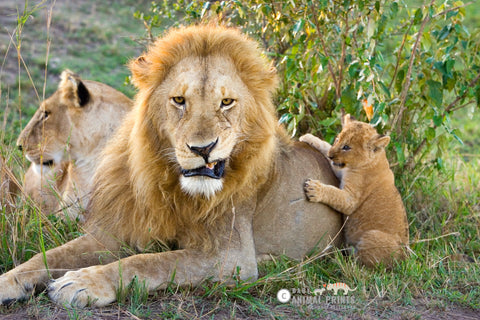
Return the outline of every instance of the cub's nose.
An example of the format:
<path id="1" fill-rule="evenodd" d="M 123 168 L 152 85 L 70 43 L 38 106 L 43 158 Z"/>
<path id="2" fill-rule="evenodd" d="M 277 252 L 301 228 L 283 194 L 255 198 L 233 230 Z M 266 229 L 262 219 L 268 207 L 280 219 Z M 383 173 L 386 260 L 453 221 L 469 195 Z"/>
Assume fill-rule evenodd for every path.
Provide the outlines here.
<path id="1" fill-rule="evenodd" d="M 203 146 L 191 146 L 187 144 L 188 148 L 194 153 L 200 156 L 204 159 L 207 164 L 209 162 L 208 159 L 208 158 L 211 152 L 215 147 L 217 145 L 218 139 L 218 137 L 216 140 L 207 145 Z"/>
<path id="2" fill-rule="evenodd" d="M 20 143 L 18 146 L 17 144 L 17 147 L 19 151 L 23 151 L 23 147 Z"/>

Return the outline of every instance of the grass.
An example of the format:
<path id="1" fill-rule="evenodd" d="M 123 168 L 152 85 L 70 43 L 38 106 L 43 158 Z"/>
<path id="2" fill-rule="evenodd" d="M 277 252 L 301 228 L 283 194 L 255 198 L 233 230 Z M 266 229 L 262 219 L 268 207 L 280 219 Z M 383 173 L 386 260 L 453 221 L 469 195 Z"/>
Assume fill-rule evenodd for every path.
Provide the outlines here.
<path id="1" fill-rule="evenodd" d="M 118 302 L 107 308 L 82 310 L 66 309 L 53 305 L 43 293 L 22 304 L 17 304 L 9 308 L 0 307 L 0 315 L 36 318 L 61 316 L 71 319 L 108 318 L 272 318 L 288 319 L 303 318 L 421 318 L 426 311 L 433 315 L 454 313 L 474 317 L 480 308 L 480 271 L 478 258 L 480 251 L 480 193 L 479 150 L 480 132 L 478 128 L 479 112 L 467 109 L 455 124 L 462 129 L 463 146 L 453 144 L 443 172 L 424 170 L 414 176 L 408 173 L 396 179 L 404 199 L 410 224 L 412 256 L 388 271 L 380 267 L 371 270 L 361 267 L 349 256 L 338 249 L 308 263 L 295 261 L 282 257 L 260 265 L 260 279 L 253 283 L 239 282 L 234 286 L 206 281 L 200 288 L 179 288 L 174 285 L 147 298 L 142 283 L 125 284 L 124 290 L 118 292 Z M 0 47 L 5 58 L 4 67 L 0 76 L 0 153 L 16 177 L 20 177 L 28 164 L 15 146 L 16 137 L 33 113 L 43 96 L 49 96 L 56 88 L 59 73 L 65 68 L 72 69 L 84 78 L 105 82 L 133 97 L 133 88 L 123 85 L 128 73 L 124 63 L 144 50 L 133 38 L 142 33 L 143 26 L 131 16 L 133 12 L 149 6 L 147 0 L 137 7 L 137 1 L 122 0 L 109 3 L 89 1 L 79 2 L 71 14 L 62 4 L 57 4 L 52 15 L 52 27 L 47 38 L 44 18 L 46 8 L 37 10 L 26 22 L 22 35 L 22 56 L 33 81 L 29 79 L 25 67 L 21 67 L 20 73 L 13 67 L 19 64 L 13 50 Z M 0 212 L 0 274 L 42 250 L 38 239 L 42 239 L 47 250 L 78 236 L 82 230 L 73 222 L 65 222 L 41 212 L 25 196 L 18 196 L 14 212 Z M 347 303 L 329 300 L 332 295 L 322 295 L 320 304 L 296 306 L 291 303 L 282 304 L 277 301 L 276 294 L 282 288 L 290 289 L 294 297 L 310 297 L 313 290 L 334 282 L 343 282 L 357 290 L 350 294 L 354 301 Z M 45 90 L 43 86 L 45 76 L 45 54 L 50 51 Z M 480 6 L 474 6 L 472 10 L 480 11 Z M 49 47 L 47 40 L 48 36 L 52 41 Z M 39 94 L 33 94 L 34 86 Z"/>

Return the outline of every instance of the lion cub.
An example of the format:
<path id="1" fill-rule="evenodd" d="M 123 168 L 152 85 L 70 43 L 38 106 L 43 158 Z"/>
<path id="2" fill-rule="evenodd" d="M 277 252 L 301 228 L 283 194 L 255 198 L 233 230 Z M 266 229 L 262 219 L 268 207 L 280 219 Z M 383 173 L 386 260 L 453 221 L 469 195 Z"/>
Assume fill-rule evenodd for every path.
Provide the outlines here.
<path id="1" fill-rule="evenodd" d="M 400 195 L 394 184 L 394 176 L 390 168 L 385 152 L 385 148 L 390 141 L 390 137 L 378 134 L 371 125 L 354 120 L 347 114 L 342 119 L 342 130 L 332 146 L 310 134 L 301 137 L 300 140 L 308 143 L 318 149 L 332 161 L 332 165 L 341 181 L 340 188 L 323 184 L 315 180 L 306 180 L 304 188 L 309 201 L 325 203 L 348 217 L 345 226 L 345 235 L 347 244 L 355 247 L 355 254 L 364 265 L 371 266 L 381 262 L 389 268 L 395 259 L 403 259 L 409 242 L 408 225 L 405 209 Z"/>

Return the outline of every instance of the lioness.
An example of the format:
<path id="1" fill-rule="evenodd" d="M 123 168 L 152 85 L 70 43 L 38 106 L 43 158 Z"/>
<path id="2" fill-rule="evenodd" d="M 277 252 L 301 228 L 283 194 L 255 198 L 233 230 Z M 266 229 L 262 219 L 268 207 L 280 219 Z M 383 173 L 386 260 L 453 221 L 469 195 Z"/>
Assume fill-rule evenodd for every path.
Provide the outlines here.
<path id="1" fill-rule="evenodd" d="M 4 158 L 0 154 L 0 214 L 5 211 L 6 212 L 10 212 L 15 209 L 15 195 L 19 192 L 19 188 L 16 180 L 12 172 L 8 167 Z"/>
<path id="2" fill-rule="evenodd" d="M 165 288 L 172 280 L 181 285 L 190 284 L 196 285 L 208 278 L 215 280 L 231 279 L 232 275 L 245 280 L 254 280 L 258 275 L 257 258 L 281 254 L 300 259 L 317 247 L 323 249 L 341 229 L 341 215 L 328 207 L 308 202 L 304 196 L 302 186 L 305 179 L 312 176 L 327 184 L 338 183 L 327 160 L 315 149 L 304 143 L 293 143 L 278 124 L 272 96 L 277 85 L 276 72 L 262 55 L 256 43 L 235 29 L 203 25 L 172 30 L 153 44 L 146 54 L 130 63 L 134 83 L 139 88 L 134 108 L 107 146 L 94 179 L 94 191 L 88 208 L 89 212 L 85 235 L 45 253 L 49 269 L 55 279 L 48 287 L 49 297 L 60 304 L 103 306 L 114 301 L 119 286 L 129 284 L 136 276 L 150 290 Z M 4 304 L 29 296 L 34 287 L 50 280 L 40 254 L 0 277 L 0 302 Z M 143 248 L 153 240 L 176 244 L 177 250 L 158 253 L 139 254 L 119 259 L 121 246 L 127 244 L 135 248 Z"/>
<path id="3" fill-rule="evenodd" d="M 408 224 L 405 209 L 400 195 L 394 184 L 394 175 L 390 168 L 385 152 L 385 148 L 391 140 L 389 136 L 379 135 L 371 125 L 353 120 L 348 113 L 342 119 L 342 130 L 331 147 L 328 143 L 308 134 L 299 139 L 310 144 L 323 152 L 330 158 L 334 166 L 340 168 L 341 174 L 341 183 L 340 188 L 325 184 L 317 180 L 307 180 L 305 184 L 305 191 L 309 200 L 326 204 L 348 216 L 345 226 L 345 235 L 347 244 L 354 245 L 359 261 L 367 266 L 373 266 L 380 262 L 388 267 L 392 266 L 393 260 L 405 257 L 404 250 L 408 245 L 409 239 Z"/>
<path id="4" fill-rule="evenodd" d="M 42 103 L 30 121 L 21 133 L 17 141 L 19 148 L 23 150 L 28 160 L 33 162 L 25 174 L 24 187 L 26 194 L 30 196 L 48 212 L 56 211 L 60 213 L 64 212 L 71 218 L 79 218 L 82 222 L 84 218 L 82 208 L 86 207 L 92 186 L 93 174 L 102 150 L 109 138 L 119 125 L 127 112 L 131 109 L 133 102 L 122 93 L 104 84 L 93 81 L 84 80 L 69 70 L 64 70 L 61 75 L 61 79 L 57 91 Z"/>

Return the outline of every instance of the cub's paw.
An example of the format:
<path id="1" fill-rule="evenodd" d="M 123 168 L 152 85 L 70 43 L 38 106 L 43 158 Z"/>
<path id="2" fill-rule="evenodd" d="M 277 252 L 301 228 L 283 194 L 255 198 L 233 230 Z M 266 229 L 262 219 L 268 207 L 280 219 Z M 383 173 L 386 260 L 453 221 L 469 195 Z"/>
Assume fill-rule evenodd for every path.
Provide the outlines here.
<path id="1" fill-rule="evenodd" d="M 322 191 L 323 185 L 320 181 L 316 180 L 309 179 L 305 181 L 304 186 L 304 191 L 308 200 L 312 202 L 321 202 L 322 200 L 321 195 L 322 197 L 323 192 Z"/>
<path id="2" fill-rule="evenodd" d="M 95 266 L 74 271 L 69 271 L 62 277 L 56 280 L 50 282 L 47 289 L 49 297 L 58 304 L 66 306 L 71 306 L 81 308 L 89 306 L 101 307 L 116 301 L 116 289 L 113 282 L 102 270 L 102 266 Z"/>
<path id="3" fill-rule="evenodd" d="M 33 294 L 34 290 L 34 286 L 28 283 L 21 283 L 19 280 L 11 270 L 9 273 L 3 274 L 0 278 L 0 306 L 4 305 L 6 306 L 18 301 L 22 301 L 27 299 Z"/>

